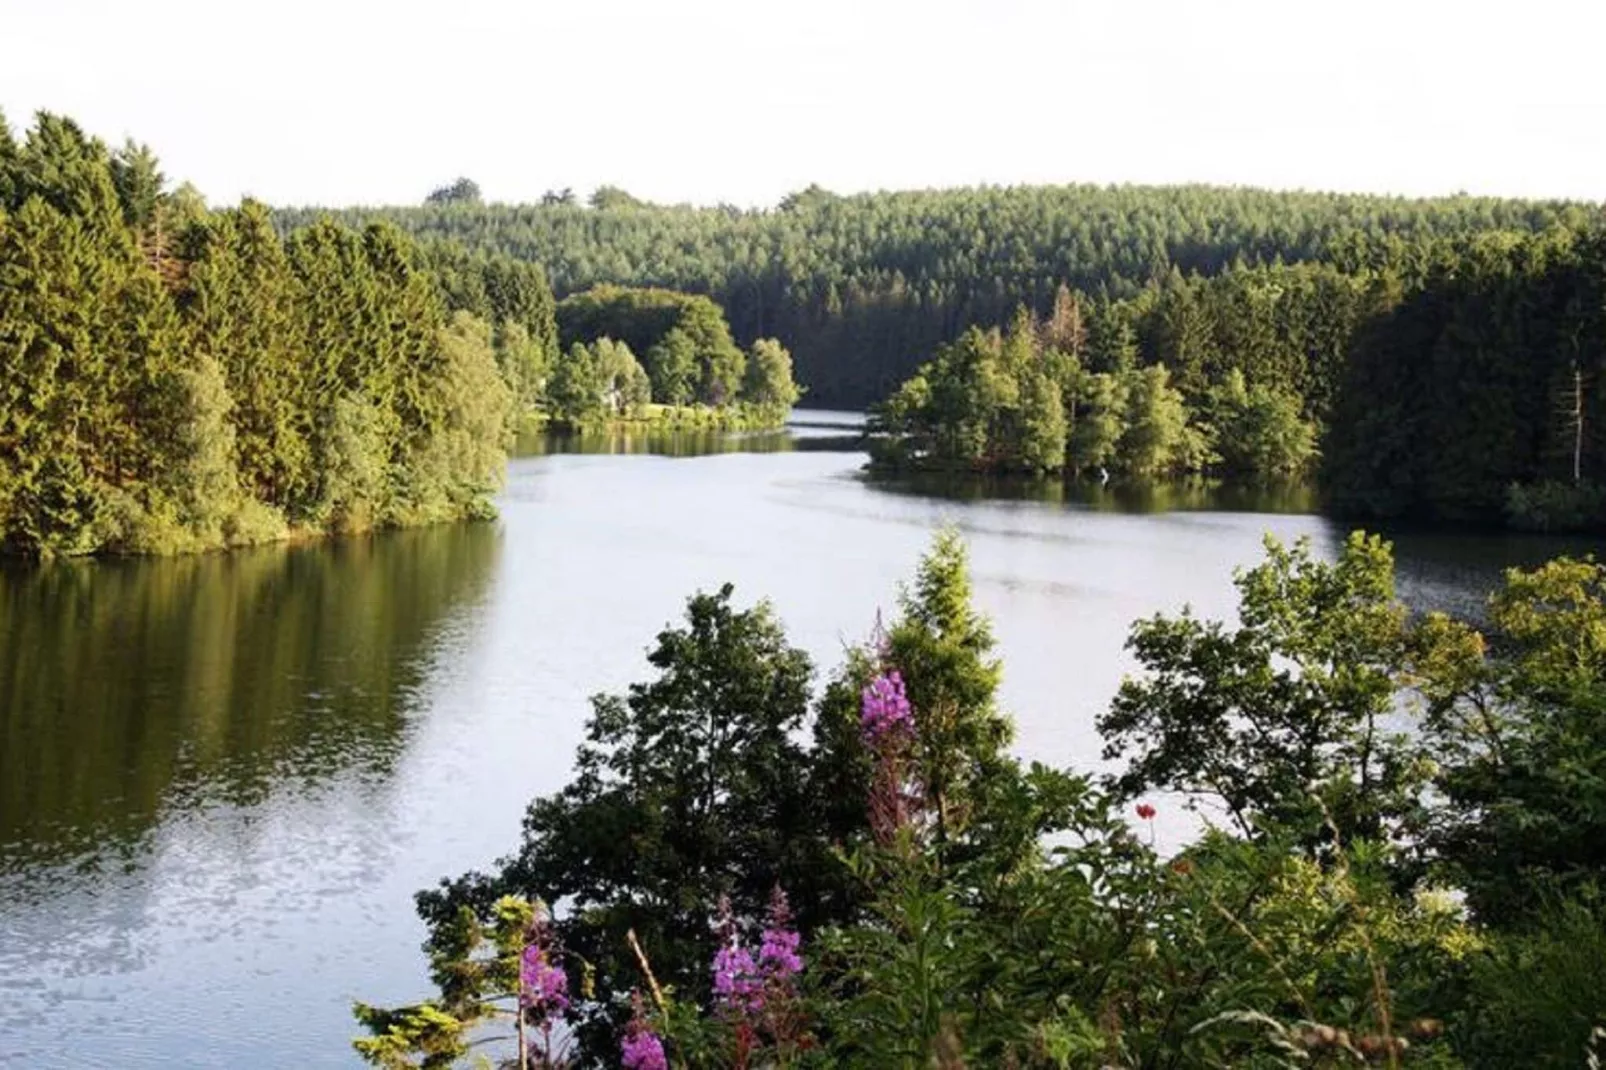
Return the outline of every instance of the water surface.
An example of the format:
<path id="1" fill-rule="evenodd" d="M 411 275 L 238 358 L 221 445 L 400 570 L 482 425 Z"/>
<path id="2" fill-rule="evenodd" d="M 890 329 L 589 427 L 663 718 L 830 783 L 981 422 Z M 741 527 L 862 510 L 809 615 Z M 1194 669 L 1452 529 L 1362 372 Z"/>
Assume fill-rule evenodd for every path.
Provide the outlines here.
<path id="1" fill-rule="evenodd" d="M 180 561 L 82 563 L 0 569 L 0 1063 L 30 1067 L 351 1066 L 349 1000 L 400 1001 L 427 994 L 411 893 L 441 876 L 486 864 L 515 844 L 524 803 L 564 783 L 591 693 L 622 688 L 645 674 L 644 651 L 692 591 L 734 581 L 740 600 L 770 597 L 792 636 L 828 671 L 892 601 L 938 524 L 956 522 L 972 544 L 978 602 L 994 618 L 1021 754 L 1082 769 L 1098 767 L 1092 722 L 1129 666 L 1121 647 L 1130 620 L 1188 602 L 1206 616 L 1231 613 L 1230 570 L 1256 561 L 1265 532 L 1332 550 L 1343 535 L 1293 490 L 1244 497 L 1203 488 L 1071 488 L 864 480 L 851 418 L 814 414 L 790 434 L 602 437 L 530 444 L 512 466 L 499 521 Z M 1399 537 L 1401 592 L 1414 602 L 1472 611 L 1503 565 L 1535 562 L 1571 544 L 1543 540 L 1421 534 Z"/>

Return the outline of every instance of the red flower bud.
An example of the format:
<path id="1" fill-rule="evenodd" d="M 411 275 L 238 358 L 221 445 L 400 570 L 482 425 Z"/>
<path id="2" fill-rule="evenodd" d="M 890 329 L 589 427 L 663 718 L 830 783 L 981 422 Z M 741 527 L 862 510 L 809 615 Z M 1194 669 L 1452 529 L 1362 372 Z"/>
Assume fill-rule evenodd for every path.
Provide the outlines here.
<path id="1" fill-rule="evenodd" d="M 1143 820 L 1153 820 L 1157 812 L 1155 808 L 1151 805 L 1145 803 L 1137 805 L 1136 812 L 1138 817 Z"/>

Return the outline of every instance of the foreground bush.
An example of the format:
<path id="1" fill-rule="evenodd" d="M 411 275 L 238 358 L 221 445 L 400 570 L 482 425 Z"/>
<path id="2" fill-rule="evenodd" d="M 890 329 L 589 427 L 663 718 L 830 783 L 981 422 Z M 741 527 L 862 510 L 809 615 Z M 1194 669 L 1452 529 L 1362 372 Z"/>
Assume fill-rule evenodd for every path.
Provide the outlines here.
<path id="1" fill-rule="evenodd" d="M 1441 616 L 1414 618 L 1394 601 L 1388 546 L 1357 535 L 1332 564 L 1270 543 L 1266 563 L 1241 575 L 1240 628 L 1160 617 L 1133 629 L 1141 668 L 1101 726 L 1127 770 L 1106 782 L 1012 759 L 988 624 L 972 609 L 964 547 L 951 532 L 937 538 L 889 627 L 852 652 L 811 707 L 808 663 L 764 607 L 735 609 L 729 588 L 690 600 L 685 627 L 665 630 L 649 659 L 660 675 L 621 698 L 598 697 L 573 783 L 530 807 L 522 849 L 490 873 L 466 875 L 419 896 L 438 999 L 390 1011 L 360 1005 L 363 1056 L 381 1067 L 446 1066 L 489 1043 L 536 1067 L 1050 1067 L 1577 1066 L 1606 1016 L 1594 883 L 1601 877 L 1590 831 L 1467 851 L 1471 830 L 1600 820 L 1606 749 L 1592 748 L 1606 645 L 1600 566 L 1566 561 L 1512 577 L 1495 601 L 1493 638 Z M 1154 789 L 1203 805 L 1222 803 L 1232 820 L 1167 858 L 1153 849 Z M 1570 793 L 1534 789 L 1532 768 L 1490 760 L 1490 732 L 1551 766 Z M 1413 731 L 1383 731 L 1401 708 L 1417 711 Z M 1533 899 L 1507 893 L 1531 877 L 1547 890 Z"/>

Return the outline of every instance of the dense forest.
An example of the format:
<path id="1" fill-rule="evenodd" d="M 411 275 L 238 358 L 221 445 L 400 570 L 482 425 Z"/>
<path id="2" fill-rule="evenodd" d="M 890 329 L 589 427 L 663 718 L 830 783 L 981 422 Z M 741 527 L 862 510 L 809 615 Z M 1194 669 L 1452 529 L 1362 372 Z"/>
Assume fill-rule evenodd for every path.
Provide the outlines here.
<path id="1" fill-rule="evenodd" d="M 464 311 L 452 312 L 407 235 L 382 222 L 358 231 L 324 220 L 281 240 L 261 204 L 210 213 L 187 187 L 169 193 L 152 154 L 132 145 L 113 153 L 67 119 L 43 113 L 20 144 L 0 124 L 0 538 L 8 551 L 32 555 L 196 550 L 283 538 L 292 534 L 410 524 L 485 513 L 502 469 L 510 396 L 497 367 L 490 325 Z"/>
<path id="2" fill-rule="evenodd" d="M 798 376 L 816 405 L 861 408 L 884 397 L 937 348 L 971 325 L 1002 326 L 1021 303 L 1046 316 L 1061 284 L 1096 297 L 1131 298 L 1170 274 L 1215 276 L 1232 267 L 1321 262 L 1352 274 L 1365 265 L 1407 258 L 1427 238 L 1464 236 L 1494 230 L 1529 233 L 1584 224 L 1593 209 L 1577 204 L 1454 197 L 1429 200 L 1201 187 L 1030 187 L 835 195 L 814 187 L 800 192 L 770 210 L 651 205 L 609 186 L 596 191 L 588 208 L 564 190 L 530 205 L 483 205 L 472 182 L 460 179 L 417 208 L 350 209 L 337 214 L 354 225 L 383 217 L 416 234 L 455 239 L 472 248 L 543 264 L 560 296 L 602 283 L 662 287 L 711 296 L 725 309 L 738 341 L 777 337 L 796 354 Z M 280 209 L 280 227 L 291 228 L 322 216 L 323 209 Z"/>
<path id="3" fill-rule="evenodd" d="M 766 211 L 656 206 L 604 187 L 582 207 L 567 190 L 529 206 L 483 205 L 473 184 L 461 179 L 416 208 L 347 210 L 354 223 L 382 217 L 412 231 L 543 264 L 560 295 L 602 285 L 661 286 L 712 297 L 726 309 L 736 339 L 775 336 L 797 355 L 797 374 L 815 405 L 883 406 L 878 459 L 887 464 L 1159 476 L 1198 472 L 1253 478 L 1320 475 L 1331 509 L 1360 517 L 1496 522 L 1541 529 L 1591 529 L 1606 522 L 1606 466 L 1597 387 L 1606 365 L 1601 316 L 1606 300 L 1596 206 L 1459 197 L 1422 200 L 1199 187 L 1081 187 L 982 189 L 836 196 L 813 187 Z M 306 210 L 280 211 L 281 227 L 312 217 Z"/>
<path id="4" fill-rule="evenodd" d="M 788 351 L 770 338 L 737 349 L 722 313 L 708 298 L 657 291 L 602 291 L 559 304 L 540 265 L 442 240 L 419 241 L 383 220 L 354 228 L 323 217 L 282 235 L 261 203 L 212 212 L 192 187 L 170 188 L 150 150 L 130 143 L 115 152 L 64 117 L 43 114 L 20 142 L 0 116 L 0 549 L 29 556 L 196 551 L 322 533 L 407 525 L 489 513 L 511 431 L 529 417 L 575 425 L 644 417 L 777 425 L 797 396 Z M 655 330 L 640 322 L 649 307 L 674 310 Z"/>
<path id="5" fill-rule="evenodd" d="M 1062 288 L 1045 319 L 1021 307 L 1006 331 L 970 329 L 937 353 L 878 407 L 876 456 L 883 464 L 1040 472 L 1119 472 L 1146 478 L 1205 471 L 1260 478 L 1306 473 L 1317 459 L 1331 507 L 1354 515 L 1507 522 L 1520 527 L 1589 529 L 1606 523 L 1606 455 L 1599 384 L 1606 369 L 1606 233 L 1556 228 L 1535 234 L 1499 232 L 1396 246 L 1387 257 L 1344 270 L 1328 263 L 1239 267 L 1211 276 L 1172 274 L 1128 299 L 1091 299 Z"/>
<path id="6" fill-rule="evenodd" d="M 892 615 L 813 692 L 812 666 L 767 605 L 739 608 L 730 587 L 694 596 L 649 652 L 650 676 L 619 695 L 597 695 L 571 783 L 530 803 L 518 848 L 492 868 L 445 881 L 417 897 L 436 994 L 417 1005 L 357 1008 L 362 1056 L 387 1069 L 458 1066 L 502 1047 L 523 1067 L 645 1070 L 799 1068 L 1108 1070 L 1388 1066 L 1506 1070 L 1596 1065 L 1606 1046 L 1606 566 L 1568 559 L 1506 574 L 1479 627 L 1442 614 L 1412 614 L 1395 597 L 1391 547 L 1357 531 L 1330 562 L 1268 538 L 1264 560 L 1234 577 L 1240 600 L 1233 621 L 1202 620 L 1186 609 L 1133 623 L 1127 644 L 1137 666 L 1097 722 L 1107 774 L 1023 764 L 1009 753 L 1013 724 L 997 702 L 1001 671 L 989 622 L 974 609 L 964 544 L 941 533 Z M 1188 806 L 1207 820 L 1172 849 L 1156 844 L 1160 810 Z"/>

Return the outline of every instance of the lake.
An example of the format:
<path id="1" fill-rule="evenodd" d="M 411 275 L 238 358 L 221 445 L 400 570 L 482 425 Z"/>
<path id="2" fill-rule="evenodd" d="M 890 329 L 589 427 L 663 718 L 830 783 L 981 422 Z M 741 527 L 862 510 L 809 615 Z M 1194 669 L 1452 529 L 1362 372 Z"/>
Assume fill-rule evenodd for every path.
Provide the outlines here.
<path id="1" fill-rule="evenodd" d="M 1307 537 L 1330 553 L 1344 529 L 1313 514 L 1303 492 L 1238 497 L 1194 488 L 1152 490 L 867 481 L 841 415 L 809 413 L 788 433 L 529 441 L 511 467 L 498 521 L 192 559 L 0 567 L 0 1064 L 34 1067 L 352 1066 L 350 1000 L 404 1001 L 428 994 L 411 894 L 443 876 L 486 864 L 515 845 L 525 803 L 565 782 L 591 696 L 645 676 L 644 650 L 692 592 L 734 581 L 740 602 L 767 597 L 823 676 L 887 609 L 938 525 L 957 523 L 971 544 L 978 602 L 994 619 L 1021 755 L 1087 770 L 1099 767 L 1093 723 L 1129 665 L 1121 646 L 1132 619 L 1190 603 L 1205 616 L 1231 614 L 1231 569 L 1257 560 L 1262 536 Z M 1578 543 L 1475 535 L 1399 534 L 1400 593 L 1413 604 L 1473 612 L 1504 565 L 1535 563 Z"/>

